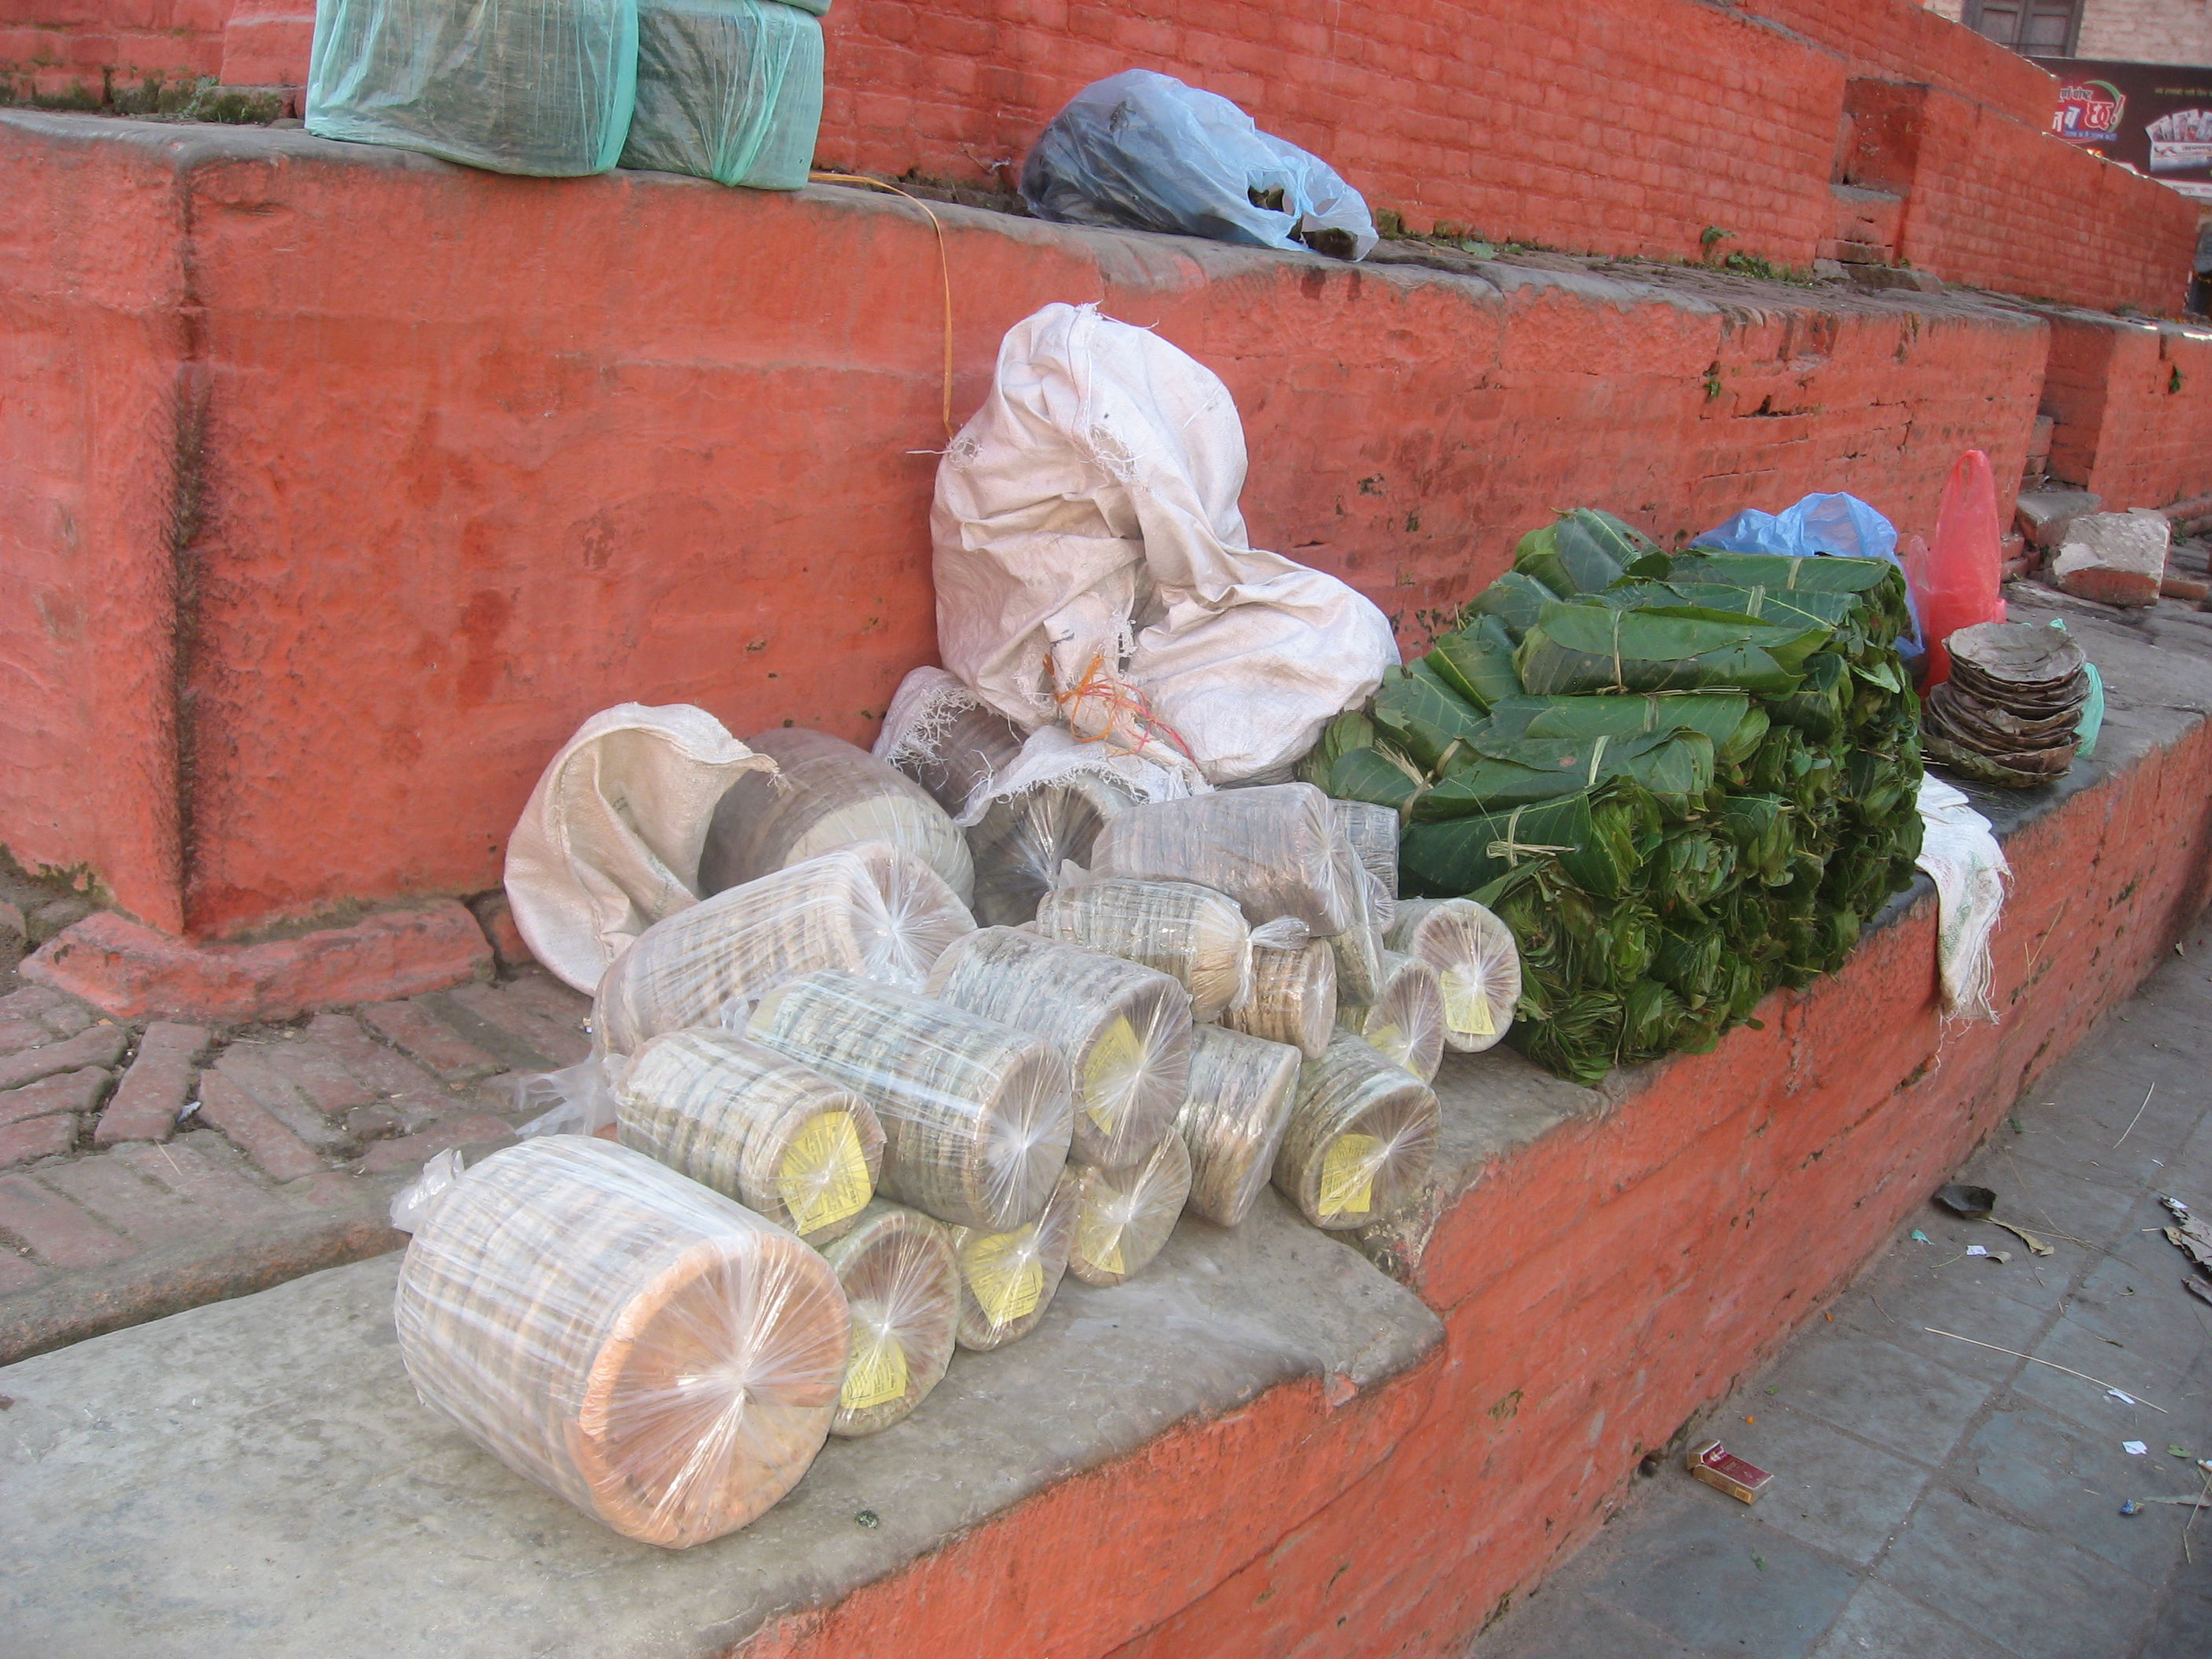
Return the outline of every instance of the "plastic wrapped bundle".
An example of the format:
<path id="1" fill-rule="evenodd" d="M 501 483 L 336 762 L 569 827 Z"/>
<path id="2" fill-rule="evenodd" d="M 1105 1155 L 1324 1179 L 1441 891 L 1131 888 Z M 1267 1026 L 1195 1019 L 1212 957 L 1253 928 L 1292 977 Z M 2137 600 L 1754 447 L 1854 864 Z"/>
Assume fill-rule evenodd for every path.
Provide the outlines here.
<path id="1" fill-rule="evenodd" d="M 1043 898 L 1060 878 L 1063 864 L 1086 862 L 1104 825 L 1133 805 L 1135 797 L 1105 776 L 1077 775 L 992 803 L 966 835 L 976 872 L 975 908 L 982 924 L 1012 926 L 1033 920 Z"/>
<path id="2" fill-rule="evenodd" d="M 745 1525 L 791 1490 L 824 1441 L 845 1373 L 848 1341 L 846 1303 L 829 1264 L 791 1234 L 641 1154 L 592 1138 L 553 1135 L 493 1153 L 441 1195 L 418 1227 L 400 1271 L 394 1315 L 403 1361 L 419 1396 L 495 1456 L 627 1537 L 673 1549 L 701 1543 Z"/>
<path id="3" fill-rule="evenodd" d="M 872 1195 L 884 1138 L 872 1108 L 854 1092 L 774 1050 L 720 1030 L 690 1030 L 654 1037 L 638 1048 L 614 1090 L 618 1141 L 737 1201 L 818 1246 L 845 1234 Z"/>
<path id="4" fill-rule="evenodd" d="M 1118 1285 L 1148 1266 L 1171 1233 L 1189 1195 L 1194 1171 L 1190 1157 L 1180 1135 L 1171 1128 L 1152 1152 L 1124 1170 L 1114 1171 L 1086 1167 L 1080 1173 L 1078 1219 L 1067 1269 L 1084 1283 L 1105 1288 Z"/>
<path id="5" fill-rule="evenodd" d="M 1104 828 L 1093 846 L 1091 867 L 1097 875 L 1188 882 L 1219 891 L 1236 900 L 1255 925 L 1288 917 L 1303 921 L 1317 938 L 1341 933 L 1353 924 L 1352 896 L 1343 890 L 1334 858 L 1334 818 L 1328 797 L 1310 784 L 1294 783 L 1225 791 L 1183 799 L 1134 805 Z"/>
<path id="6" fill-rule="evenodd" d="M 1364 1006 L 1339 1005 L 1339 1027 L 1360 1038 L 1425 1083 L 1434 1081 L 1446 1044 L 1445 1012 L 1439 974 L 1429 963 L 1395 951 L 1382 952 L 1379 993 L 1371 1004 Z"/>
<path id="7" fill-rule="evenodd" d="M 1164 974 L 1103 952 L 1009 928 L 990 928 L 970 935 L 945 951 L 933 973 L 927 992 L 951 1006 L 1034 1034 L 1052 1044 L 1069 1062 L 1074 1103 L 1073 1157 L 1107 1170 L 1125 1167 L 1144 1154 L 1166 1133 L 1187 1091 L 1190 1020 L 1188 994 Z"/>
<path id="8" fill-rule="evenodd" d="M 1116 956 L 1170 975 L 1189 993 L 1193 1022 L 1209 1022 L 1249 994 L 1253 949 L 1249 929 L 1238 906 L 1222 894 L 1187 883 L 1109 878 L 1055 890 L 1046 896 L 1036 915 L 1040 934 Z"/>
<path id="9" fill-rule="evenodd" d="M 319 137 L 406 148 L 477 167 L 529 176 L 575 176 L 603 172 L 615 166 L 632 121 L 639 43 L 636 0 L 489 0 L 460 7 L 427 0 L 340 0 L 317 7 L 305 106 L 307 129 Z"/>
<path id="10" fill-rule="evenodd" d="M 715 808 L 700 860 L 702 892 L 714 894 L 836 850 L 863 842 L 886 842 L 917 855 L 939 874 L 965 905 L 973 893 L 974 868 L 965 837 L 928 793 L 900 771 L 855 746 L 817 732 L 792 727 L 763 732 L 749 741 L 749 747 L 777 761 L 778 773 L 741 775 Z"/>
<path id="11" fill-rule="evenodd" d="M 956 1334 L 960 1347 L 987 1352 L 1027 1334 L 1043 1316 L 1066 1272 L 1080 1207 L 1081 1182 L 1078 1171 L 1063 1169 L 1043 1210 L 1032 1222 L 996 1233 L 957 1225 L 950 1234 L 959 1272 L 960 1310 Z"/>
<path id="12" fill-rule="evenodd" d="M 602 976 L 594 1005 L 593 1030 L 609 1053 L 629 1054 L 652 1035 L 726 1022 L 724 1012 L 787 980 L 823 969 L 839 969 L 917 990 L 945 947 L 974 929 L 973 918 L 943 879 L 918 858 L 879 842 L 847 848 L 725 891 L 658 922 L 628 946 Z"/>
<path id="13" fill-rule="evenodd" d="M 1387 930 L 1393 919 L 1397 895 L 1400 818 L 1391 808 L 1364 801 L 1337 799 L 1330 803 L 1336 834 L 1350 846 L 1373 882 L 1370 894 L 1370 918 L 1376 928 Z"/>
<path id="14" fill-rule="evenodd" d="M 1203 1218 L 1223 1226 L 1235 1226 L 1243 1219 L 1270 1179 L 1295 1095 L 1302 1059 L 1297 1048 L 1217 1027 L 1201 1026 L 1193 1033 L 1190 1091 L 1176 1123 L 1193 1164 L 1188 1207 Z"/>
<path id="15" fill-rule="evenodd" d="M 1350 927 L 1328 939 L 1337 968 L 1337 994 L 1340 1002 L 1371 1004 L 1379 994 L 1382 942 L 1374 919 L 1373 896 L 1376 886 L 1348 843 L 1340 840 L 1334 854 L 1341 890 L 1349 896 L 1348 908 L 1353 919 Z"/>
<path id="16" fill-rule="evenodd" d="M 969 801 L 1020 760 L 1024 740 L 1021 731 L 1001 713 L 981 704 L 969 687 L 939 667 L 926 666 L 910 671 L 895 693 L 873 752 L 920 783 L 953 818 L 962 817 Z"/>
<path id="17" fill-rule="evenodd" d="M 1252 994 L 1246 1002 L 1223 1013 L 1221 1022 L 1233 1030 L 1273 1042 L 1290 1044 L 1307 1058 L 1319 1057 L 1327 1046 L 1335 1024 L 1337 1004 L 1335 957 L 1327 940 L 1317 940 L 1303 946 L 1279 950 L 1255 945 L 1253 952 Z"/>
<path id="18" fill-rule="evenodd" d="M 1428 963 L 1437 972 L 1443 1006 L 1445 1043 L 1458 1052 L 1479 1052 L 1494 1046 L 1510 1029 L 1522 988 L 1519 951 L 1513 933 L 1492 913 L 1470 899 L 1410 901 L 1402 906 L 1386 941 L 1392 949 Z"/>
<path id="19" fill-rule="evenodd" d="M 1334 1230 L 1351 1228 L 1388 1218 L 1410 1197 L 1427 1175 L 1438 1130 L 1437 1098 L 1425 1085 L 1357 1037 L 1339 1033 L 1322 1056 L 1303 1064 L 1293 1107 L 1273 1170 L 1274 1185 L 1316 1226 Z"/>
<path id="20" fill-rule="evenodd" d="M 943 1377 L 950 1362 L 960 1308 L 957 1265 L 945 1229 L 918 1212 L 880 1201 L 871 1205 L 851 1231 L 823 1249 L 848 1300 L 852 1347 L 830 1434 L 842 1437 L 859 1437 L 881 1431 L 908 1417 Z"/>
<path id="21" fill-rule="evenodd" d="M 638 56 L 635 110 L 620 165 L 707 177 L 724 185 L 787 191 L 804 188 L 811 168 L 823 105 L 824 59 L 821 24 L 810 12 L 773 0 L 638 0 Z"/>
<path id="22" fill-rule="evenodd" d="M 879 1190 L 950 1224 L 1001 1232 L 1036 1217 L 1066 1160 L 1072 1129 L 1067 1063 L 1056 1048 L 1032 1034 L 912 993 L 833 970 L 791 981 L 765 996 L 752 1017 L 752 1036 L 851 1087 L 873 1106 L 885 1136 Z"/>

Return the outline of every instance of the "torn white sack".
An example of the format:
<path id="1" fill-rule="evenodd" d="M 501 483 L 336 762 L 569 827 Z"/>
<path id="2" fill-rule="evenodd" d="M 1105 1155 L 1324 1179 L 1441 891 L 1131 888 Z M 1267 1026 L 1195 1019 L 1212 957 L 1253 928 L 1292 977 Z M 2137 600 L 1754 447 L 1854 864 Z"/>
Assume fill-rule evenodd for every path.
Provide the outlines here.
<path id="1" fill-rule="evenodd" d="M 1990 999 L 1994 976 L 1990 939 L 2000 919 L 2009 867 L 1985 817 L 1972 807 L 1963 792 L 1928 774 L 1920 785 L 1918 806 L 1923 826 L 1923 842 L 1916 863 L 1936 881 L 1939 902 L 1938 953 L 1945 1014 L 1996 1024 L 1999 1017 Z"/>

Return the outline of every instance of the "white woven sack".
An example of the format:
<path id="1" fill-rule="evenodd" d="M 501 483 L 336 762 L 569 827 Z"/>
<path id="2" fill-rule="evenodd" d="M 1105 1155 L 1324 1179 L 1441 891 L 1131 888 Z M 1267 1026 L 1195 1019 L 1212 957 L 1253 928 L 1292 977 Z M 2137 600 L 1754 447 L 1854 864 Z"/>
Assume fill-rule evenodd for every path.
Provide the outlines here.
<path id="1" fill-rule="evenodd" d="M 1238 503 L 1248 461 L 1235 402 L 1217 376 L 1165 340 L 1084 307 L 1052 304 L 1013 327 L 1002 342 L 993 392 L 939 464 L 932 520 L 940 652 L 947 670 L 1027 731 L 1062 719 L 1061 696 L 1103 681 L 1134 690 L 1215 785 L 1277 774 L 1307 750 L 1330 717 L 1365 700 L 1398 656 L 1389 624 L 1375 606 L 1338 579 L 1250 546 Z"/>
<path id="2" fill-rule="evenodd" d="M 658 708 L 629 702 L 596 714 L 567 742 L 542 775 L 509 841 L 503 879 L 514 920 L 537 961 L 572 987 L 590 994 L 616 954 L 651 924 L 696 902 L 700 851 L 715 804 L 739 775 L 750 770 L 775 770 L 775 762 L 750 750 L 706 711 L 686 704 Z"/>

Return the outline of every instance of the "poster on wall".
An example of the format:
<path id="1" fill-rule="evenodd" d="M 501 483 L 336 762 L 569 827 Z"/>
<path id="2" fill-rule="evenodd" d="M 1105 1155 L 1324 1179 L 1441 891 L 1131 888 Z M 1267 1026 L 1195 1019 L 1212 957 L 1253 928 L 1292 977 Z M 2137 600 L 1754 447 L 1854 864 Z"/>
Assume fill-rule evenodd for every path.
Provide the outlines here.
<path id="1" fill-rule="evenodd" d="M 2199 201 L 2212 204 L 2212 69 L 2089 59 L 2039 58 L 2033 60 L 2059 78 L 2059 100 L 2052 127 L 2057 135 L 2124 164 Z"/>

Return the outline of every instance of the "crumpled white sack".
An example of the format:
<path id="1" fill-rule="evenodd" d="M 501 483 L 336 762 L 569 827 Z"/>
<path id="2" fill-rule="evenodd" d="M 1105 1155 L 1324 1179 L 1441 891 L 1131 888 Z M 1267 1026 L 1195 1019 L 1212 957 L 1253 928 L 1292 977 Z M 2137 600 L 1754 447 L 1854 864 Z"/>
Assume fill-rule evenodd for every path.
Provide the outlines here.
<path id="1" fill-rule="evenodd" d="M 774 762 L 738 742 L 712 714 L 693 706 L 626 703 L 594 714 L 564 745 L 540 776 L 508 844 L 503 880 L 514 921 L 537 960 L 572 988 L 590 994 L 616 954 L 651 924 L 699 901 L 696 886 L 702 848 L 715 805 L 739 774 L 775 769 Z"/>
<path id="2" fill-rule="evenodd" d="M 992 393 L 941 460 L 932 518 L 940 654 L 951 672 L 1028 732 L 1060 720 L 1060 693 L 1104 672 L 1140 690 L 1212 784 L 1279 775 L 1310 746 L 1328 719 L 1369 697 L 1399 656 L 1389 623 L 1372 604 L 1338 579 L 1250 546 L 1238 503 L 1248 464 L 1240 419 L 1226 386 L 1203 366 L 1156 334 L 1103 317 L 1095 307 L 1052 304 L 1012 327 L 1002 343 Z"/>
<path id="3" fill-rule="evenodd" d="M 1923 826 L 1923 846 L 1916 863 L 1935 880 L 1939 899 L 1938 953 L 1945 1014 L 1996 1024 L 1999 1017 L 1990 999 L 1994 980 L 1990 939 L 2001 915 L 2009 868 L 1987 819 L 1971 806 L 1964 793 L 1931 775 L 1923 775 L 1917 801 Z"/>

